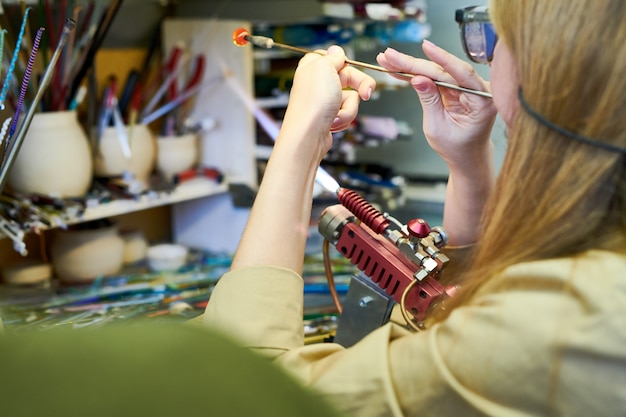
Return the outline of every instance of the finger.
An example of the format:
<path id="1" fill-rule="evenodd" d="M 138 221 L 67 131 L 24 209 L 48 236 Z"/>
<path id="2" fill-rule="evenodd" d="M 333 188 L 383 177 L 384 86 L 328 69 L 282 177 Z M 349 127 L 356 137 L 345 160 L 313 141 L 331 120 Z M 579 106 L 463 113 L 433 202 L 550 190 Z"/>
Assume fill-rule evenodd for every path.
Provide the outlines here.
<path id="1" fill-rule="evenodd" d="M 476 72 L 473 66 L 467 62 L 451 54 L 445 50 L 438 47 L 428 40 L 424 40 L 422 44 L 422 48 L 427 57 L 439 65 L 447 73 L 454 78 L 456 84 L 464 87 L 477 89 L 482 91 L 486 90 L 486 85 L 484 81 Z M 437 78 L 433 78 L 440 81 L 445 81 Z"/>
<path id="2" fill-rule="evenodd" d="M 339 71 L 346 66 L 346 56 L 344 50 L 340 47 L 336 45 L 331 45 L 326 52 L 325 50 L 319 53 L 323 54 L 328 57 L 331 61 L 336 70 Z"/>
<path id="3" fill-rule="evenodd" d="M 442 67 L 438 63 L 423 59 L 413 57 L 409 55 L 400 52 L 392 48 L 388 48 L 382 53 L 378 54 L 377 61 L 383 67 L 390 71 L 399 72 L 417 75 L 422 75 L 434 80 L 456 83 L 452 76 L 446 73 Z"/>
<path id="4" fill-rule="evenodd" d="M 336 132 L 347 129 L 358 114 L 359 103 L 360 103 L 358 92 L 345 89 L 342 93 L 342 104 L 331 126 L 331 131 Z"/>
<path id="5" fill-rule="evenodd" d="M 343 87 L 348 87 L 358 92 L 358 96 L 363 100 L 366 101 L 370 99 L 376 87 L 376 81 L 370 76 L 364 72 L 351 66 L 348 66 L 339 72 L 340 80 Z"/>
<path id="6" fill-rule="evenodd" d="M 346 64 L 346 56 L 344 51 L 341 47 L 334 45 L 327 50 L 326 56 L 330 59 L 338 73 L 343 87 L 348 87 L 358 91 L 360 97 L 364 100 L 369 100 L 376 86 L 375 80 L 370 76 L 365 73 Z"/>
<path id="7" fill-rule="evenodd" d="M 325 55 L 325 51 L 314 51 L 316 52 L 311 52 L 306 54 L 302 56 L 298 63 L 298 66 L 303 66 L 315 60 L 320 58 L 321 56 Z"/>
<path id="8" fill-rule="evenodd" d="M 432 79 L 441 79 L 445 74 L 441 66 L 433 62 L 413 57 L 399 52 L 391 48 L 387 48 L 385 52 L 378 55 L 377 60 L 380 65 L 392 71 L 397 71 L 415 74 L 417 75 L 410 80 L 411 85 L 417 93 L 425 115 L 430 114 L 430 117 L 440 117 L 444 110 L 444 106 L 442 100 L 441 92 Z M 450 82 L 455 82 L 450 77 Z"/>
<path id="9" fill-rule="evenodd" d="M 439 88 L 430 78 L 422 76 L 416 76 L 411 81 L 412 86 L 417 93 L 421 104 L 425 112 L 431 109 L 437 109 L 439 112 L 443 106 L 441 94 Z"/>

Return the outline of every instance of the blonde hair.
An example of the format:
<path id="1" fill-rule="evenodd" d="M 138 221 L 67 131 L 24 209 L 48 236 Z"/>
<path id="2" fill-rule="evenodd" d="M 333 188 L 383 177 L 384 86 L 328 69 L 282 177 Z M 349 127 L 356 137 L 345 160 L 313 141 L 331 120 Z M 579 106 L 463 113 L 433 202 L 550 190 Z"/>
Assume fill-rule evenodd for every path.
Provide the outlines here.
<path id="1" fill-rule="evenodd" d="M 516 120 L 510 128 L 508 150 L 494 190 L 484 212 L 480 237 L 471 258 L 471 264 L 462 280 L 462 291 L 448 303 L 448 308 L 435 314 L 435 320 L 442 320 L 456 306 L 467 303 L 483 284 L 511 265 L 527 261 L 576 255 L 593 247 L 615 250 L 623 247 L 626 240 L 626 155 L 601 149 L 566 137 L 538 122 L 520 107 Z M 580 135 L 626 149 L 626 27 L 626 2 L 622 0 L 599 0 L 592 2 L 581 0 L 490 0 L 490 14 L 500 41 L 506 44 L 516 61 L 522 92 L 527 103 L 546 119 Z"/>

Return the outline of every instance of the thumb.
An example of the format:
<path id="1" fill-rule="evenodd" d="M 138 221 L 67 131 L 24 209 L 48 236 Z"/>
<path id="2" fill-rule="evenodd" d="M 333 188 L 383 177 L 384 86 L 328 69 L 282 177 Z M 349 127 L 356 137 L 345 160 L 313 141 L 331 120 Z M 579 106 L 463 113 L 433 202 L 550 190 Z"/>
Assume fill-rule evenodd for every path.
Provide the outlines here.
<path id="1" fill-rule="evenodd" d="M 336 70 L 340 70 L 345 64 L 345 60 L 346 58 L 344 50 L 339 46 L 335 45 L 331 45 L 326 52 L 326 56 L 330 57 Z"/>
<path id="2" fill-rule="evenodd" d="M 411 79 L 411 84 L 414 89 L 417 93 L 419 97 L 421 103 L 425 110 L 429 108 L 441 106 L 441 96 L 438 88 L 436 84 L 429 78 L 421 76 L 417 76 Z"/>

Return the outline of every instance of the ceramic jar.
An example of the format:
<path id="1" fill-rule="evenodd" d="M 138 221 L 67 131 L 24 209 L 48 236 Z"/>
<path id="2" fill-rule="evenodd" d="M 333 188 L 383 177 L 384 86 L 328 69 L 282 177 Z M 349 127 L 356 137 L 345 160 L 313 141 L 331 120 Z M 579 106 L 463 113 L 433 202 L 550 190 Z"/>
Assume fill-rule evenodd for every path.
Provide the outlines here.
<path id="1" fill-rule="evenodd" d="M 125 247 L 124 240 L 120 237 L 116 226 L 111 224 L 97 225 L 82 224 L 79 228 L 64 230 L 56 229 L 50 247 L 50 255 L 55 275 L 61 283 L 76 284 L 90 282 L 99 277 L 118 273 L 123 266 L 124 252 Z"/>
<path id="2" fill-rule="evenodd" d="M 157 138 L 157 154 L 156 169 L 166 180 L 172 180 L 174 175 L 193 168 L 197 163 L 199 154 L 198 143 L 198 134 L 186 134 L 178 136 L 162 136 Z"/>
<path id="3" fill-rule="evenodd" d="M 186 264 L 188 253 L 188 248 L 182 245 L 176 244 L 157 244 L 159 245 L 150 246 L 147 251 L 148 266 L 152 271 L 159 272 L 174 272 Z"/>
<path id="4" fill-rule="evenodd" d="M 132 127 L 126 127 L 126 132 L 130 146 L 130 159 L 125 159 L 118 137 L 117 132 L 114 127 L 109 127 L 105 128 L 97 143 L 94 159 L 94 174 L 98 177 L 103 177 L 105 178 L 122 176 L 126 172 L 132 174 L 133 179 L 137 180 L 146 186 L 153 170 L 156 156 L 156 145 L 154 137 L 151 130 L 145 124 L 139 124 Z"/>
<path id="5" fill-rule="evenodd" d="M 48 285 L 52 275 L 52 266 L 48 263 L 41 261 L 30 259 L 25 260 L 21 260 L 15 263 L 5 266 L 2 270 L 2 279 L 5 284 L 16 286 L 25 286 Z"/>
<path id="6" fill-rule="evenodd" d="M 28 194 L 33 193 L 63 198 L 84 196 L 90 187 L 92 178 L 92 164 L 91 151 L 87 136 L 78 122 L 75 111 L 35 113 L 20 149 L 7 178 L 7 182 L 15 191 Z"/>
<path id="7" fill-rule="evenodd" d="M 134 179 L 140 181 L 142 185 L 147 186 L 150 175 L 154 168 L 156 153 L 156 145 L 154 136 L 148 127 L 143 124 L 137 124 L 131 128 L 127 126 L 126 131 L 129 140 L 131 155 L 129 160 L 124 155 L 119 141 L 117 132 L 114 127 L 109 127 L 105 128 L 97 142 L 94 158 L 94 174 L 98 177 L 116 177 L 120 176 L 125 172 L 131 173 Z"/>
<path id="8" fill-rule="evenodd" d="M 119 233 L 124 242 L 124 252 L 123 261 L 124 265 L 134 264 L 139 262 L 146 258 L 148 246 L 148 242 L 142 231 L 138 230 L 126 230 Z"/>

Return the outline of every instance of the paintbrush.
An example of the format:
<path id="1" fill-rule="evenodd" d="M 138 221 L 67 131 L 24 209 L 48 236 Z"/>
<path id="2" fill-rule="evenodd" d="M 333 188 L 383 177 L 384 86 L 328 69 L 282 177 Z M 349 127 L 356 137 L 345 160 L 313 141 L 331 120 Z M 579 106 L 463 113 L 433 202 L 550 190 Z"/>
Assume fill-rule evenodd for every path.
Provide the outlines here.
<path id="1" fill-rule="evenodd" d="M 283 49 L 302 54 L 313 53 L 324 55 L 324 51 L 315 51 L 276 42 L 272 38 L 268 37 L 255 35 L 250 35 L 246 29 L 240 28 L 233 33 L 233 42 L 238 46 L 243 46 L 250 43 L 259 47 L 268 49 L 275 48 Z M 346 59 L 346 63 L 358 67 L 364 68 L 397 76 L 408 80 L 412 79 L 416 75 L 399 72 L 390 71 L 383 67 L 349 59 Z M 492 94 L 485 92 L 471 89 L 440 81 L 433 80 L 435 84 L 441 87 L 452 89 L 488 98 L 492 98 Z"/>

